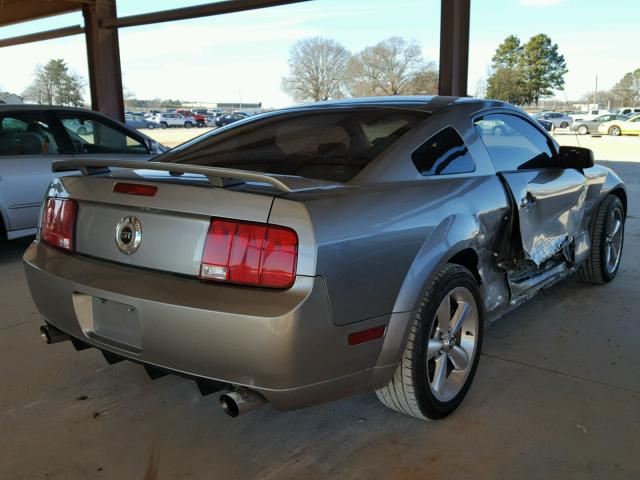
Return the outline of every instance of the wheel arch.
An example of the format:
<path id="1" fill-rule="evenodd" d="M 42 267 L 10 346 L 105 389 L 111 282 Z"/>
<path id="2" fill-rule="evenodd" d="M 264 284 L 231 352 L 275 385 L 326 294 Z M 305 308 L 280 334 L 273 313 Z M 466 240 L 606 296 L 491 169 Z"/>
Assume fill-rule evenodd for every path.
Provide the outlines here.
<path id="1" fill-rule="evenodd" d="M 451 262 L 469 269 L 481 287 L 484 278 L 481 272 L 478 239 L 481 228 L 477 219 L 471 215 L 453 215 L 444 219 L 425 240 L 405 278 L 396 299 L 393 312 L 385 336 L 385 342 L 377 366 L 387 365 L 399 362 L 407 342 L 412 321 L 430 285 L 444 265 Z"/>
<path id="2" fill-rule="evenodd" d="M 617 196 L 621 201 L 623 205 L 624 212 L 626 217 L 627 214 L 628 200 L 627 194 L 625 189 L 620 186 L 617 186 L 617 187 L 609 191 L 609 195 L 610 194 Z"/>

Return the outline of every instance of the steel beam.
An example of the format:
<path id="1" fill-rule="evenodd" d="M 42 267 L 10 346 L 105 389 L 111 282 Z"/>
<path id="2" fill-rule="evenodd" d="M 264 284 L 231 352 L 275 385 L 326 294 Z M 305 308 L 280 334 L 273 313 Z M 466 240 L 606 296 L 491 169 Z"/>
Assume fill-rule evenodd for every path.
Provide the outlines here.
<path id="1" fill-rule="evenodd" d="M 470 0 L 441 0 L 440 60 L 439 65 L 439 87 L 438 91 L 440 95 L 467 96 L 467 89 L 469 42 L 470 8 Z"/>
<path id="2" fill-rule="evenodd" d="M 0 39 L 0 48 L 5 47 L 29 43 L 58 38 L 80 34 L 84 32 L 84 27 L 77 25 L 73 26 L 56 29 L 30 34 L 12 37 L 10 38 Z"/>
<path id="3" fill-rule="evenodd" d="M 225 0 L 217 2 L 194 6 L 148 13 L 117 18 L 103 19 L 101 25 L 105 27 L 123 27 L 138 26 L 150 24 L 224 14 L 258 9 L 302 2 L 310 0 Z"/>
<path id="4" fill-rule="evenodd" d="M 81 6 L 80 1 L 58 0 L 50 0 L 46 1 L 40 0 L 2 0 L 0 3 L 0 26 L 5 26 L 26 21 L 29 21 L 50 16 L 62 14 L 80 10 Z"/>
<path id="5" fill-rule="evenodd" d="M 98 2 L 83 5 L 82 9 L 85 22 L 85 30 L 92 109 L 102 112 L 117 120 L 124 121 L 124 109 L 118 34 L 117 28 L 110 28 L 103 26 L 103 23 L 112 21 L 117 17 L 115 0 L 105 0 Z"/>

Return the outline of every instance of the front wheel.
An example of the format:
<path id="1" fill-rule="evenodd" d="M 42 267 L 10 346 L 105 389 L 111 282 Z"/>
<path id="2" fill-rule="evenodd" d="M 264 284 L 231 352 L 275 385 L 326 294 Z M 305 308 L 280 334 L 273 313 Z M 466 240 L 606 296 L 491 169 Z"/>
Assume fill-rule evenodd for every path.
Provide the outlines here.
<path id="1" fill-rule="evenodd" d="M 608 134 L 612 136 L 618 136 L 621 134 L 621 130 L 620 127 L 613 125 L 615 126 L 611 126 L 608 131 Z"/>
<path id="2" fill-rule="evenodd" d="M 564 121 L 566 122 L 562 122 L 560 125 L 560 128 L 567 128 L 569 126 L 568 122 Z"/>
<path id="3" fill-rule="evenodd" d="M 609 193 L 598 207 L 593 216 L 589 225 L 591 245 L 591 249 L 588 259 L 580 266 L 578 273 L 580 280 L 590 283 L 601 284 L 610 282 L 617 274 L 620 263 L 624 240 L 625 214 L 622 202 L 618 196 Z"/>
<path id="4" fill-rule="evenodd" d="M 584 135 L 588 134 L 588 127 L 585 125 L 580 125 L 577 129 L 577 130 L 580 135 Z"/>
<path id="5" fill-rule="evenodd" d="M 422 419 L 438 419 L 449 415 L 460 405 L 472 383 L 480 356 L 483 334 L 483 313 L 476 278 L 464 267 L 448 263 L 438 273 L 430 285 L 411 326 L 409 337 L 399 365 L 390 383 L 375 393 L 383 404 L 392 409 Z"/>

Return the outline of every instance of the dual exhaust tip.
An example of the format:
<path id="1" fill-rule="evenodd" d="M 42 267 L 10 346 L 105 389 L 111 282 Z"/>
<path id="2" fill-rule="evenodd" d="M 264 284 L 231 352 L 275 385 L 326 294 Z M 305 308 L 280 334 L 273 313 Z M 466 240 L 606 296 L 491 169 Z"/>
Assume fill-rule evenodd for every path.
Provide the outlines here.
<path id="1" fill-rule="evenodd" d="M 266 401 L 261 395 L 256 392 L 246 388 L 238 388 L 220 396 L 220 404 L 223 411 L 233 418 L 257 409 L 264 405 Z M 52 344 L 70 340 L 68 335 L 51 325 L 47 324 L 40 327 L 40 334 L 43 341 L 47 344 Z"/>

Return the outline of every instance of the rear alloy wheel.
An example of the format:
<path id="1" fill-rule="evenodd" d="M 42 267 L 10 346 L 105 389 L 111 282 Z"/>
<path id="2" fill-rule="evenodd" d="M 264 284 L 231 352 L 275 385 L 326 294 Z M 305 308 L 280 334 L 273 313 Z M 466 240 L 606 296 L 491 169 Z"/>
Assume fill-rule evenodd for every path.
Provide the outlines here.
<path id="1" fill-rule="evenodd" d="M 588 127 L 585 125 L 581 125 L 577 128 L 577 132 L 581 135 L 585 135 L 588 134 Z"/>
<path id="2" fill-rule="evenodd" d="M 483 329 L 482 308 L 476 279 L 467 269 L 459 265 L 447 264 L 442 268 L 429 288 L 414 319 L 401 362 L 389 384 L 376 392 L 379 400 L 389 408 L 422 419 L 440 419 L 452 413 L 463 400 L 472 382 L 480 355 Z"/>
<path id="3" fill-rule="evenodd" d="M 563 122 L 560 124 L 560 128 L 566 128 L 570 125 L 566 122 L 567 121 Z"/>
<path id="4" fill-rule="evenodd" d="M 620 127 L 613 125 L 615 126 L 611 126 L 608 130 L 608 134 L 612 136 L 618 136 L 621 134 L 621 130 Z"/>

